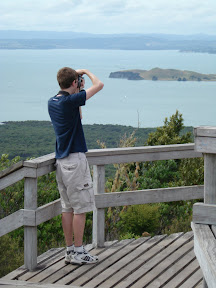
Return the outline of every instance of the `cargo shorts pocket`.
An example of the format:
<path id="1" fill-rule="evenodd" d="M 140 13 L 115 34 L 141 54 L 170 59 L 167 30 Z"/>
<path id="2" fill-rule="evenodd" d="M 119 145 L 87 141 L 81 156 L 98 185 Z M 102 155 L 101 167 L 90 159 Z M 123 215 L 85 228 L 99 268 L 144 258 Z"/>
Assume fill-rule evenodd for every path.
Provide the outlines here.
<path id="1" fill-rule="evenodd" d="M 62 178 L 65 186 L 71 190 L 71 189 L 73 190 L 77 188 L 75 187 L 79 185 L 80 177 L 79 167 L 78 163 L 71 163 L 69 164 L 62 164 L 62 168 L 61 166 L 62 172 Z"/>
<path id="2" fill-rule="evenodd" d="M 80 208 L 83 208 L 88 207 L 88 206 L 93 204 L 94 202 L 94 195 L 93 186 L 92 182 L 83 182 L 82 187 L 82 189 L 79 189 L 79 200 Z M 81 184 L 80 187 L 78 188 L 81 188 Z"/>

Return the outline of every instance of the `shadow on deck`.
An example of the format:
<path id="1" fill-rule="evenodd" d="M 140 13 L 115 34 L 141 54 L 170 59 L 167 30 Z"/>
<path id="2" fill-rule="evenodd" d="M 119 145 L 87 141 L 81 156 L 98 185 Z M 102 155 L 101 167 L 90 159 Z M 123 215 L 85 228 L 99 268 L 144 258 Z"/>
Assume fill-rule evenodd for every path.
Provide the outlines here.
<path id="1" fill-rule="evenodd" d="M 65 248 L 52 249 L 38 257 L 38 265 L 36 270 L 31 272 L 23 267 L 21 267 L 0 279 L 0 287 L 12 287 L 64 287 L 64 285 L 70 285 L 70 287 L 100 287 L 104 288 L 113 287 L 121 288 L 132 287 L 158 287 L 175 288 L 179 287 L 183 288 L 202 287 L 203 275 L 195 256 L 194 251 L 193 232 L 177 233 L 169 236 L 165 235 L 161 235 L 153 237 L 146 237 L 105 243 L 105 248 L 94 248 L 90 245 L 85 246 L 94 255 L 99 255 L 99 263 L 94 265 L 65 265 L 64 260 Z"/>

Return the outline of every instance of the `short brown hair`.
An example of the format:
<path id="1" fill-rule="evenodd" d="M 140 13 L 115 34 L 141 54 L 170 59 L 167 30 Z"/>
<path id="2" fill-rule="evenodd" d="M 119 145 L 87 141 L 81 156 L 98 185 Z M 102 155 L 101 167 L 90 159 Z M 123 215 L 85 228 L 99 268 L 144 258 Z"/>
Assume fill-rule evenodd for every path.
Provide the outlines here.
<path id="1" fill-rule="evenodd" d="M 72 84 L 72 82 L 78 78 L 78 73 L 73 69 L 68 67 L 64 67 L 59 70 L 57 74 L 57 80 L 61 89 L 65 89 L 69 88 Z"/>

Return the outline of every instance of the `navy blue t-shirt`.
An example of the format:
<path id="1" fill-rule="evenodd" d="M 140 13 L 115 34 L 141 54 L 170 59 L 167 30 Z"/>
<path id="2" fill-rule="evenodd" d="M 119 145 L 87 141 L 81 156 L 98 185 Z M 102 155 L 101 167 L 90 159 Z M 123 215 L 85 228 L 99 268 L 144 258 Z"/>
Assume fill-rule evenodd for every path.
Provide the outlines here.
<path id="1" fill-rule="evenodd" d="M 56 158 L 62 158 L 67 157 L 70 153 L 81 152 L 87 152 L 87 148 L 80 116 L 79 109 L 80 106 L 84 106 L 86 101 L 86 94 L 85 90 L 75 94 L 69 95 L 55 96 L 49 99 L 48 104 L 48 109 L 51 120 L 55 131 L 56 139 Z"/>

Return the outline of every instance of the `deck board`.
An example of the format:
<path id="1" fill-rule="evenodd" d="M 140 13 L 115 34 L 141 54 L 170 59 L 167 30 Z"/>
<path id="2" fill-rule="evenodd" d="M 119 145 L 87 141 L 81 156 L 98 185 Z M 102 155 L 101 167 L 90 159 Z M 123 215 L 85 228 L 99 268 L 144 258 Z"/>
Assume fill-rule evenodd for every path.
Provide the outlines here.
<path id="1" fill-rule="evenodd" d="M 34 288 L 39 287 L 67 287 L 64 285 L 70 285 L 70 287 L 98 288 L 109 288 L 113 287 L 120 288 L 135 287 L 133 288 L 145 287 L 154 288 L 158 287 L 169 288 L 198 288 L 202 287 L 202 272 L 196 259 L 193 249 L 193 232 L 179 233 L 168 235 L 160 235 L 153 237 L 144 237 L 137 239 L 129 239 L 120 241 L 106 242 L 104 248 L 95 248 L 91 245 L 87 245 L 87 249 L 91 251 L 91 254 L 99 256 L 99 263 L 92 265 L 73 265 L 64 263 L 65 248 L 52 249 L 38 257 L 38 266 L 36 270 L 32 272 L 26 270 L 23 266 L 12 272 L 0 279 L 0 287 L 10 288 L 17 287 L 30 287 Z"/>

